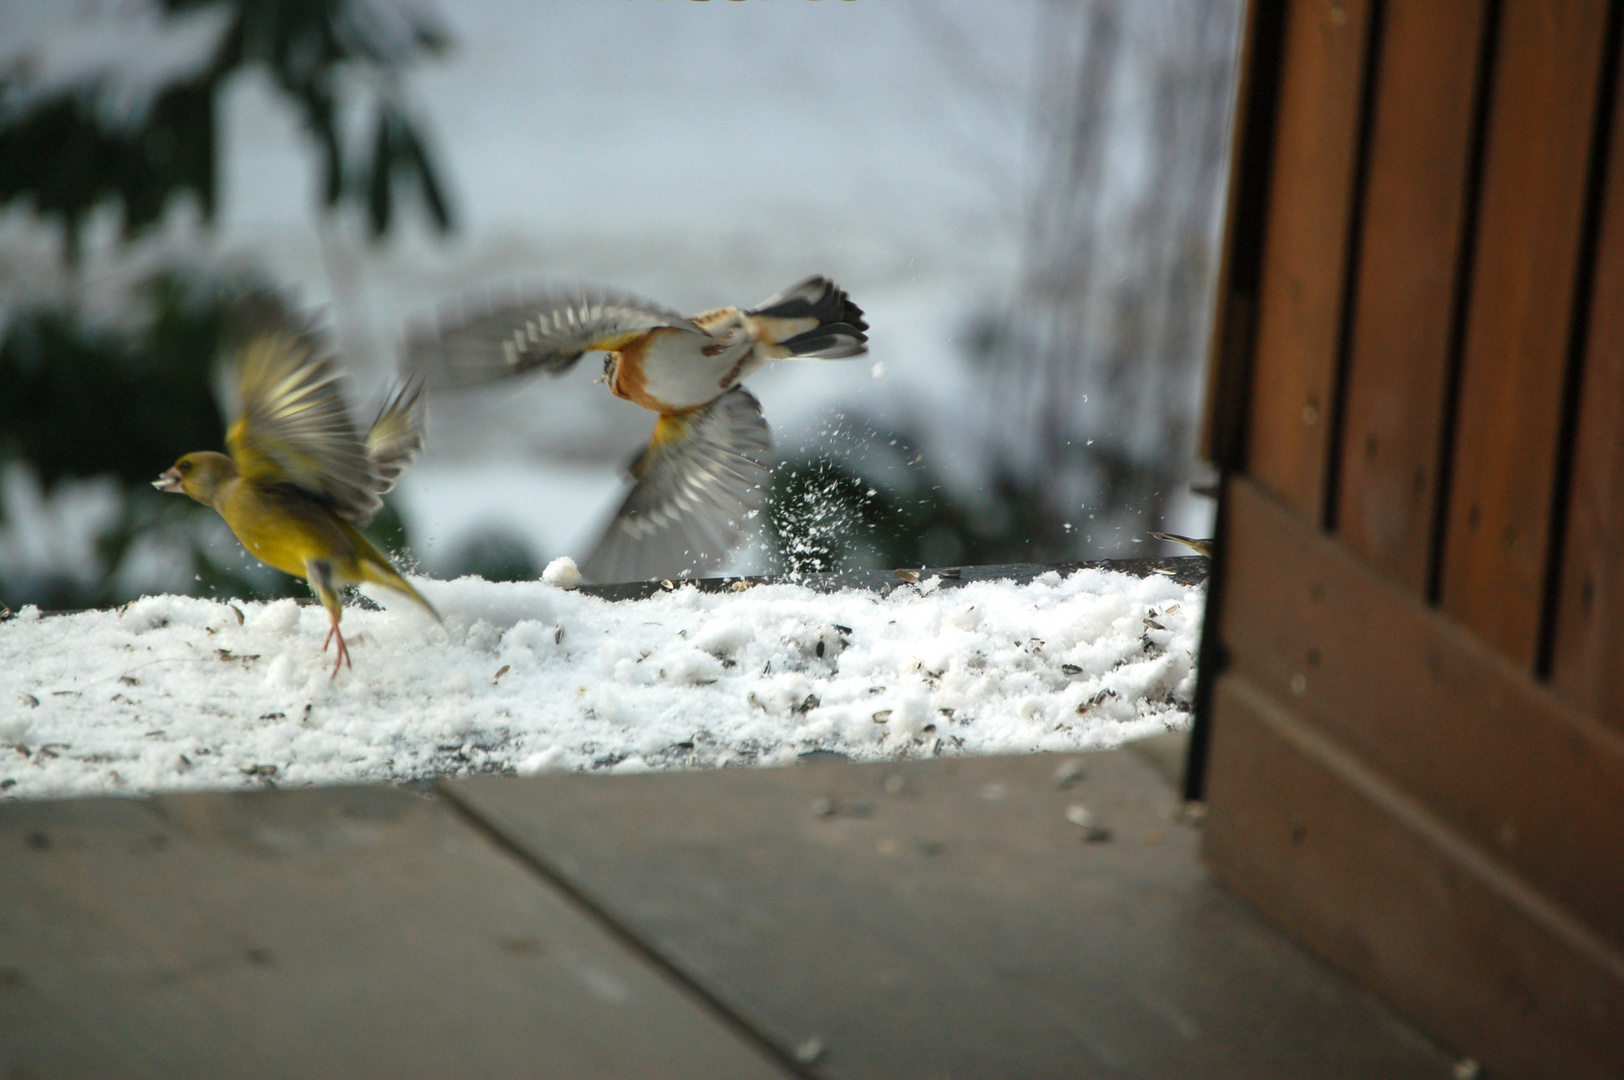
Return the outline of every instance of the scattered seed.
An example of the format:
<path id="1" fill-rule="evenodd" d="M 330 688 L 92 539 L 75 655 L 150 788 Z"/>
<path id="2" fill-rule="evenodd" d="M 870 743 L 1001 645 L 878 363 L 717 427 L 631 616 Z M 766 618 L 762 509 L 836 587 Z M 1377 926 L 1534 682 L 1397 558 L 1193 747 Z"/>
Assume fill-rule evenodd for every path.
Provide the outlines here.
<path id="1" fill-rule="evenodd" d="M 887 723 L 892 715 L 893 710 L 885 709 L 876 712 L 872 714 L 872 718 L 873 722 L 882 724 Z"/>
<path id="2" fill-rule="evenodd" d="M 227 606 L 231 611 L 236 619 L 237 623 L 241 626 L 244 622 L 244 614 L 234 603 Z"/>
<path id="3" fill-rule="evenodd" d="M 124 675 L 119 677 L 117 681 L 121 684 L 131 686 L 135 686 L 140 684 L 139 679 L 133 676 L 128 675 Z"/>
<path id="4" fill-rule="evenodd" d="M 39 699 L 31 693 L 23 692 L 18 691 L 18 696 L 26 706 L 33 708 L 40 705 Z"/>
<path id="5" fill-rule="evenodd" d="M 1073 758 L 1061 762 L 1056 768 L 1054 778 L 1056 786 L 1062 789 L 1068 789 L 1085 777 L 1085 770 L 1081 760 Z"/>
<path id="6" fill-rule="evenodd" d="M 1069 676 L 1075 676 L 1083 673 L 1083 668 L 1077 665 L 1068 663 L 1061 665 L 1062 672 Z"/>
<path id="7" fill-rule="evenodd" d="M 745 591 L 753 587 L 754 583 L 747 580 L 740 579 L 731 583 L 730 588 L 732 591 L 739 592 Z"/>
<path id="8" fill-rule="evenodd" d="M 1072 804 L 1067 807 L 1065 814 L 1067 820 L 1083 830 L 1082 839 L 1086 842 L 1105 842 L 1111 838 L 1110 830 L 1100 825 L 1090 810 L 1081 804 Z"/>
<path id="9" fill-rule="evenodd" d="M 894 571 L 894 576 L 901 581 L 912 584 L 917 584 L 920 580 L 921 576 L 919 571 L 906 569 L 898 569 Z"/>
<path id="10" fill-rule="evenodd" d="M 492 680 L 493 684 L 499 682 L 500 678 L 506 674 L 511 670 L 510 665 L 503 665 L 495 674 Z"/>

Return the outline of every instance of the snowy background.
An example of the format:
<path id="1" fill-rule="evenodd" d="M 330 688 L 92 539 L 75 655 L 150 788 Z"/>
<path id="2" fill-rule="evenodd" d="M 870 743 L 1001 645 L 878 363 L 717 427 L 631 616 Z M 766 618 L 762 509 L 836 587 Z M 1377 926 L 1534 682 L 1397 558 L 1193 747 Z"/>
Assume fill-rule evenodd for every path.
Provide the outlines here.
<path id="1" fill-rule="evenodd" d="M 1228 114 L 1236 2 L 1065 0 L 660 3 L 443 1 L 431 8 L 453 47 L 389 77 L 429 141 L 457 223 L 443 238 L 405 205 L 382 243 L 371 239 L 358 214 L 316 211 L 322 177 L 298 114 L 259 68 L 229 81 L 218 131 L 219 201 L 212 229 L 185 198 L 133 244 L 119 242 L 120 209 L 110 202 L 85 224 L 80 267 L 63 266 L 59 231 L 23 200 L 0 214 L 0 313 L 68 299 L 86 319 L 117 321 L 133 284 L 159 267 L 248 268 L 272 282 L 334 335 L 355 375 L 359 407 L 383 393 L 405 332 L 457 292 L 484 284 L 581 278 L 618 285 L 684 310 L 756 301 L 812 271 L 835 277 L 869 313 L 873 351 L 857 362 L 780 364 L 752 378 L 786 461 L 834 458 L 903 503 L 948 500 L 951 521 L 905 551 L 918 561 L 1142 555 L 1145 528 L 1203 534 L 1211 506 L 1188 492 Z M 428 453 L 407 476 L 397 501 L 413 551 L 431 572 L 457 572 L 471 543 L 497 536 L 538 567 L 557 554 L 581 556 L 622 494 L 622 467 L 650 429 L 646 413 L 603 392 L 585 364 L 569 377 L 435 403 Z M 94 539 L 122 513 L 121 492 L 90 477 L 58 477 L 46 486 L 16 461 L 0 475 L 0 588 L 15 606 L 43 592 L 29 582 L 114 576 L 113 596 L 198 589 L 179 547 L 203 539 L 215 559 L 253 577 L 223 530 L 204 521 L 99 564 Z M 145 0 L 25 0 L 0 7 L 0 68 L 41 89 L 100 78 L 104 108 L 138 115 L 150 83 L 205 60 L 224 23 L 207 8 L 170 31 Z M 733 569 L 760 571 L 775 565 L 761 541 L 743 549 Z M 392 4 L 370 5 L 387 39 Z M 964 543 L 978 529 L 995 534 L 990 547 Z"/>

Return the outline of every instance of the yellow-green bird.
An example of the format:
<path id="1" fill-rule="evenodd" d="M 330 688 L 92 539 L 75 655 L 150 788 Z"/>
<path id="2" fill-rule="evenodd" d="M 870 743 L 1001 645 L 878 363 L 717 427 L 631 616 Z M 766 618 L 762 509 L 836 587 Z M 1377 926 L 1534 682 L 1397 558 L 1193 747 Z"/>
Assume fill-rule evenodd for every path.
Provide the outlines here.
<path id="1" fill-rule="evenodd" d="M 333 677 L 351 659 L 340 629 L 340 588 L 370 582 L 405 594 L 437 619 L 437 613 L 357 528 L 370 522 L 399 476 L 423 446 L 421 385 L 408 382 L 393 393 L 364 437 L 354 427 L 339 392 L 338 375 L 331 358 L 314 354 L 309 344 L 288 336 L 259 337 L 242 352 L 239 369 L 239 414 L 225 436 L 229 455 L 205 450 L 184 455 L 153 484 L 160 491 L 182 493 L 216 510 L 250 553 L 272 567 L 306 580 L 329 614 L 331 626 L 322 650 L 337 640 Z"/>

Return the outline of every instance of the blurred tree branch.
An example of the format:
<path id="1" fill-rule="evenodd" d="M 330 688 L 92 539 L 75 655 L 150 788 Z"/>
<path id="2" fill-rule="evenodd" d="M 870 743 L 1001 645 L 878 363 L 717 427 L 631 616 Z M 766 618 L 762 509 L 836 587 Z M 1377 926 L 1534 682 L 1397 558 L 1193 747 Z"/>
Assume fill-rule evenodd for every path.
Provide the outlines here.
<path id="1" fill-rule="evenodd" d="M 333 211 L 349 203 L 365 211 L 373 237 L 383 236 L 394 222 L 397 193 L 415 190 L 435 228 L 448 231 L 454 220 L 426 138 L 404 104 L 398 74 L 414 61 L 444 52 L 450 39 L 438 23 L 423 11 L 356 0 L 154 0 L 166 26 L 177 26 L 205 11 L 224 11 L 224 29 L 201 65 L 148 92 L 131 119 L 108 102 L 118 89 L 112 66 L 59 87 L 41 85 L 26 61 L 0 76 L 0 208 L 26 199 L 38 215 L 61 223 L 64 259 L 77 263 L 84 220 L 101 204 L 114 201 L 122 207 L 122 235 L 129 240 L 160 221 L 175 197 L 195 196 L 205 222 L 213 221 L 218 202 L 217 130 L 222 91 L 235 74 L 260 66 L 295 108 L 318 149 L 324 207 Z M 373 88 L 371 137 L 346 135 L 343 117 L 357 83 L 343 76 L 353 71 Z"/>

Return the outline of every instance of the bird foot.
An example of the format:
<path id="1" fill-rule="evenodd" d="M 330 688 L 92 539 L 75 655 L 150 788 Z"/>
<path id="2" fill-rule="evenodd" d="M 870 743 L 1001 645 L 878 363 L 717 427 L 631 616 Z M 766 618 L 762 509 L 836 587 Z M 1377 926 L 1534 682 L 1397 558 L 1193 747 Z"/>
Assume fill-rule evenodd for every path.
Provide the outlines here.
<path id="1" fill-rule="evenodd" d="M 325 639 L 322 651 L 326 652 L 330 644 L 336 639 L 337 643 L 337 653 L 333 670 L 330 677 L 336 679 L 341 666 L 349 666 L 353 671 L 353 664 L 350 659 L 349 651 L 338 625 L 336 621 L 330 625 L 329 633 Z"/>

